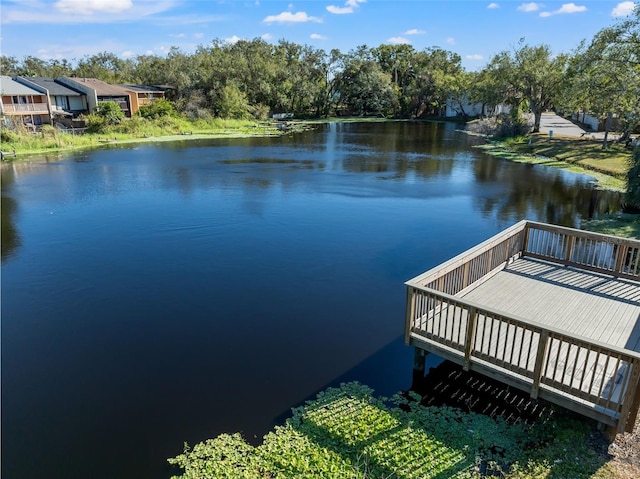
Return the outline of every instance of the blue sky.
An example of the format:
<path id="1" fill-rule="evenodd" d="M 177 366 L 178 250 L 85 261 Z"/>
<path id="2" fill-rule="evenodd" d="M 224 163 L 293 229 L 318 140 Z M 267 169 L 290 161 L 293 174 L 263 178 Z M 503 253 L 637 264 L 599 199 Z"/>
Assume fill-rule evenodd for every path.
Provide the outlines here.
<path id="1" fill-rule="evenodd" d="M 542 2 L 467 0 L 308 0 L 287 2 L 271 0 L 0 0 L 1 42 L 0 47 L 2 54 L 19 58 L 31 55 L 47 60 L 65 58 L 71 61 L 106 50 L 124 58 L 142 54 L 164 55 L 173 45 L 188 53 L 216 38 L 231 42 L 259 37 L 274 43 L 281 39 L 330 51 L 335 47 L 345 53 L 360 45 L 375 47 L 385 43 L 410 43 L 417 51 L 434 45 L 455 52 L 462 57 L 465 68 L 472 70 L 481 69 L 496 53 L 515 47 L 521 37 L 530 45 L 548 44 L 555 53 L 570 52 L 584 39 L 588 39 L 601 29 L 631 13 L 634 5 L 632 1 L 608 1 Z"/>

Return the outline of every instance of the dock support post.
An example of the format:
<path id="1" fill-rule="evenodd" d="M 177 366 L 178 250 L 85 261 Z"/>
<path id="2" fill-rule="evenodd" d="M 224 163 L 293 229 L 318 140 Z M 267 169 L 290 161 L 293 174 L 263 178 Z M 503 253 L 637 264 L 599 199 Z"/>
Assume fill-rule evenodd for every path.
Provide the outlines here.
<path id="1" fill-rule="evenodd" d="M 415 346 L 414 353 L 414 364 L 413 368 L 412 389 L 414 389 L 424 379 L 425 373 L 425 367 L 426 357 L 428 352 Z"/>

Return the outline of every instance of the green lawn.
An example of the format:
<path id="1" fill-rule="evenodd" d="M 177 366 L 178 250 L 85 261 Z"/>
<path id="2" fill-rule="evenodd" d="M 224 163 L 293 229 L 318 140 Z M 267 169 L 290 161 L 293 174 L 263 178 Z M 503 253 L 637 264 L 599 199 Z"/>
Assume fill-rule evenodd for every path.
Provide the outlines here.
<path id="1" fill-rule="evenodd" d="M 631 151 L 620 144 L 610 143 L 606 150 L 602 150 L 602 143 L 596 140 L 564 137 L 555 137 L 551 139 L 547 136 L 539 134 L 524 138 L 500 142 L 495 142 L 478 146 L 491 155 L 512 161 L 543 165 L 591 175 L 598 180 L 598 185 L 603 188 L 620 191 L 626 191 L 626 176 L 631 160 Z"/>

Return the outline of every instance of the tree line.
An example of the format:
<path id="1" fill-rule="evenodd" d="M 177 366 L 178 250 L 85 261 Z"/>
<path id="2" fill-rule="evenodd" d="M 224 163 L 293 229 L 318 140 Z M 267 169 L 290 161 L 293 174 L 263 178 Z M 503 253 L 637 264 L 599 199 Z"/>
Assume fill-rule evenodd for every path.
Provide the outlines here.
<path id="1" fill-rule="evenodd" d="M 327 51 L 282 40 L 275 45 L 258 38 L 230 43 L 219 40 L 200 46 L 191 54 L 172 47 L 166 56 L 142 55 L 125 60 L 109 52 L 84 57 L 74 65 L 67 60 L 44 60 L 28 55 L 21 60 L 5 55 L 0 57 L 0 66 L 4 75 L 55 77 L 59 76 L 94 77 L 113 84 L 126 83 L 173 86 L 176 93 L 172 100 L 176 109 L 190 118 L 264 118 L 269 113 L 288 112 L 300 117 L 326 117 L 332 115 L 370 115 L 400 118 L 423 118 L 442 115 L 448 101 L 464 117 L 467 102 L 482 103 L 484 114 L 491 114 L 493 107 L 500 104 L 510 105 L 512 112 L 530 111 L 534 118 L 534 131 L 538 131 L 542 112 L 550 108 L 571 112 L 585 111 L 599 118 L 618 118 L 626 133 L 632 132 L 640 123 L 640 5 L 634 14 L 599 31 L 593 39 L 584 41 L 570 54 L 554 55 L 547 45 L 530 46 L 522 40 L 517 46 L 496 54 L 482 70 L 473 73 L 463 69 L 460 55 L 438 47 L 432 47 L 419 51 L 410 45 L 383 45 L 373 48 L 362 45 L 346 53 L 335 50 Z"/>

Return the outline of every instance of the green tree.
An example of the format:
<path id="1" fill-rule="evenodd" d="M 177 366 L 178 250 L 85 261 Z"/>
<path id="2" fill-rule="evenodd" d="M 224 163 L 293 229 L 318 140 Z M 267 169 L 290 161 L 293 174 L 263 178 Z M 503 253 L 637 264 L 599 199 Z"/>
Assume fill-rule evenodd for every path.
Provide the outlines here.
<path id="1" fill-rule="evenodd" d="M 19 62 L 16 58 L 12 56 L 0 55 L 0 71 L 3 74 L 1 75 L 14 76 L 18 74 L 19 66 Z"/>
<path id="2" fill-rule="evenodd" d="M 586 111 L 602 119 L 607 118 L 603 148 L 607 147 L 608 135 L 613 116 L 617 116 L 623 127 L 623 140 L 627 139 L 630 134 L 640 123 L 640 4 L 632 16 L 598 32 L 589 44 L 582 42 L 571 61 L 569 71 L 573 87 L 568 91 L 564 101 L 575 111 Z"/>
<path id="3" fill-rule="evenodd" d="M 535 46 L 521 45 L 513 53 L 505 51 L 495 56 L 486 69 L 486 74 L 492 77 L 491 81 L 501 93 L 502 101 L 518 109 L 525 104 L 534 116 L 533 132 L 539 132 L 541 116 L 543 112 L 553 106 L 555 101 L 561 98 L 561 94 L 566 83 L 565 76 L 568 58 L 566 55 L 553 56 L 550 49 L 547 45 Z"/>
<path id="4" fill-rule="evenodd" d="M 503 89 L 501 79 L 488 69 L 484 69 L 479 72 L 472 74 L 468 91 L 469 99 L 473 102 L 477 102 L 482 104 L 482 116 L 493 116 L 498 105 L 504 102 L 507 97 L 506 89 Z"/>
<path id="5" fill-rule="evenodd" d="M 79 61 L 74 74 L 79 77 L 97 78 L 108 83 L 116 84 L 130 81 L 133 73 L 133 62 L 124 60 L 114 54 L 105 51 L 91 56 L 86 56 Z"/>
<path id="6" fill-rule="evenodd" d="M 393 113 L 397 105 L 397 95 L 396 90 L 392 84 L 390 75 L 384 72 L 369 50 L 366 46 L 360 46 L 345 57 L 344 64 L 344 70 L 340 73 L 337 87 L 340 97 L 340 103 L 351 111 L 358 115 L 389 115 Z"/>
<path id="7" fill-rule="evenodd" d="M 247 119 L 250 115 L 249 111 L 250 107 L 245 94 L 241 90 L 235 82 L 230 82 L 223 87 L 219 100 L 218 108 L 219 116 L 223 118 L 234 119 Z"/>
<path id="8" fill-rule="evenodd" d="M 33 56 L 24 57 L 18 70 L 17 75 L 23 76 L 27 76 L 38 77 L 48 76 L 48 69 L 47 65 L 45 61 Z"/>

